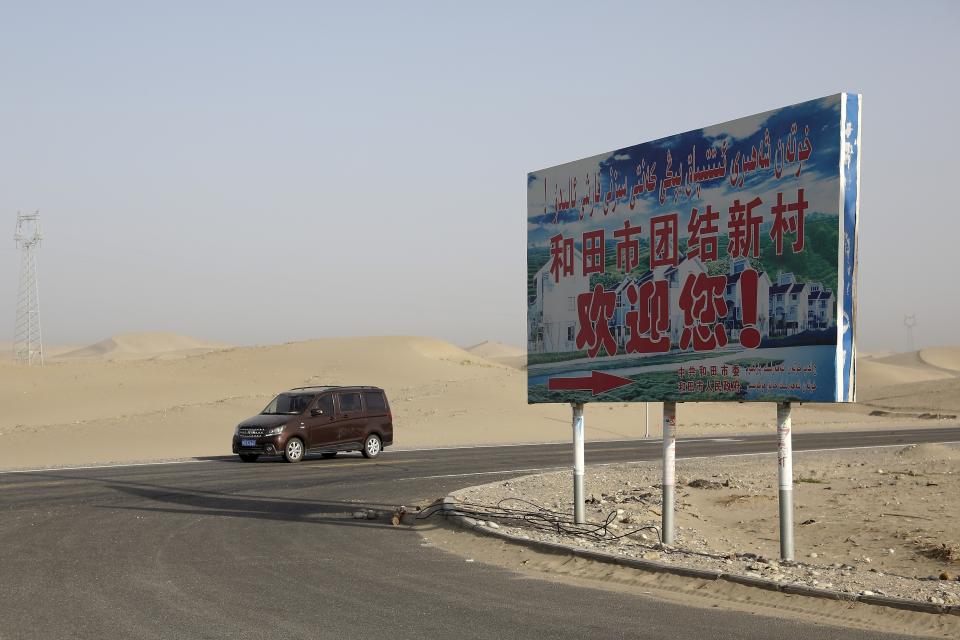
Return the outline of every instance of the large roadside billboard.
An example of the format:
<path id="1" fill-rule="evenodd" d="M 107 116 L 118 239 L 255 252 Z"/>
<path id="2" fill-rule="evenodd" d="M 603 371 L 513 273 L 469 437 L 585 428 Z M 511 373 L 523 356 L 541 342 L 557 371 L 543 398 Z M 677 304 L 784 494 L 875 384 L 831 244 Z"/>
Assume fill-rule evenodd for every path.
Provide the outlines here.
<path id="1" fill-rule="evenodd" d="M 842 93 L 621 149 L 527 174 L 528 402 L 723 401 L 847 402 L 855 400 L 854 352 L 860 120 L 860 95 Z"/>

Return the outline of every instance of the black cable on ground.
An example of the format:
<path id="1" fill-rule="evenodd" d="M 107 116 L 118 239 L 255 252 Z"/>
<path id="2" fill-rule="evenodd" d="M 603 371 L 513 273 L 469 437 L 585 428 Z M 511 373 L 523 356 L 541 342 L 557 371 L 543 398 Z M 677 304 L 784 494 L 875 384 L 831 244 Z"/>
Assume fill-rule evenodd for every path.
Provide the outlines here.
<path id="1" fill-rule="evenodd" d="M 653 531 L 657 534 L 658 550 L 668 553 L 678 553 L 698 556 L 721 560 L 727 559 L 727 554 L 716 554 L 685 549 L 673 549 L 663 547 L 660 527 L 653 525 L 641 526 L 622 533 L 615 533 L 608 527 L 616 521 L 617 515 L 616 510 L 609 512 L 602 522 L 577 524 L 568 513 L 552 510 L 522 498 L 511 497 L 502 499 L 494 506 L 456 501 L 452 508 L 457 514 L 479 520 L 506 521 L 538 530 L 587 539 L 596 542 L 613 541 L 645 531 Z M 417 516 L 417 520 L 429 518 L 438 513 L 445 513 L 444 505 L 439 501 L 427 507 Z M 513 502 L 523 504 L 528 508 L 514 508 L 504 505 Z M 653 549 L 654 545 L 644 545 L 639 543 Z"/>
<path id="2" fill-rule="evenodd" d="M 456 502 L 453 506 L 458 515 L 485 520 L 508 521 L 535 529 L 589 539 L 593 541 L 616 540 L 647 530 L 656 531 L 658 542 L 662 540 L 659 527 L 649 525 L 640 527 L 621 533 L 615 533 L 608 527 L 616 521 L 617 511 L 611 511 L 602 522 L 577 524 L 568 514 L 552 510 L 521 498 L 506 498 L 501 500 L 494 506 L 462 502 Z M 444 505 L 438 502 L 426 507 L 415 519 L 426 519 L 444 511 Z M 516 508 L 505 505 L 511 502 L 521 503 L 528 508 Z"/>

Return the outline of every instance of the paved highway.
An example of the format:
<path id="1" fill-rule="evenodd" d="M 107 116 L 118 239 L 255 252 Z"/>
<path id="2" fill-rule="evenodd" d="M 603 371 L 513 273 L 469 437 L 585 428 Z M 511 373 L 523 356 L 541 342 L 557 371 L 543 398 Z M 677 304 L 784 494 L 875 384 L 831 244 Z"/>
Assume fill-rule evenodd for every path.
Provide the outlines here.
<path id="1" fill-rule="evenodd" d="M 330 461 L 309 458 L 297 466 L 269 460 L 247 465 L 229 457 L 179 463 L 0 473 L 0 639 L 112 638 L 661 638 L 701 640 L 708 638 L 750 638 L 859 639 L 888 637 L 714 609 L 696 609 L 625 594 L 597 591 L 550 581 L 522 579 L 507 571 L 423 546 L 417 532 L 380 521 L 354 521 L 352 513 L 362 507 L 383 508 L 424 503 L 464 486 L 572 464 L 571 446 L 540 445 L 387 452 L 374 462 L 346 455 Z M 794 434 L 794 450 L 960 440 L 960 428 L 831 434 Z M 775 451 L 775 435 L 716 439 L 680 439 L 677 457 Z M 587 465 L 660 458 L 659 440 L 588 443 Z"/>

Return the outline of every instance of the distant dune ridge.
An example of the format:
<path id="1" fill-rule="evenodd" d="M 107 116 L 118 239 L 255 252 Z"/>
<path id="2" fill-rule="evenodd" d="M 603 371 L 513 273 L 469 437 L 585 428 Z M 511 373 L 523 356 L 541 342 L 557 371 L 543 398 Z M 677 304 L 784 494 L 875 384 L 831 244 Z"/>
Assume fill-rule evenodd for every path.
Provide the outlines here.
<path id="1" fill-rule="evenodd" d="M 919 356 L 920 360 L 927 364 L 940 368 L 950 370 L 956 373 L 960 374 L 960 347 L 939 347 L 941 348 L 924 349 L 919 352 Z"/>
<path id="2" fill-rule="evenodd" d="M 911 352 L 872 356 L 858 360 L 858 384 L 864 388 L 897 385 L 929 381 L 946 380 L 960 377 L 960 347 L 940 347 Z"/>
<path id="3" fill-rule="evenodd" d="M 485 341 L 467 348 L 465 350 L 476 355 L 486 358 L 513 357 L 525 355 L 525 350 L 514 346 L 494 341 Z"/>
<path id="4" fill-rule="evenodd" d="M 489 341 L 464 349 L 441 340 L 425 337 L 380 337 L 332 338 L 265 346 L 235 347 L 162 332 L 119 335 L 49 360 L 46 367 L 23 367 L 6 358 L 0 364 L 0 468 L 138 460 L 229 454 L 230 438 L 237 422 L 260 411 L 275 393 L 292 387 L 323 384 L 370 384 L 386 388 L 393 412 L 398 447 L 423 447 L 569 440 L 571 407 L 562 404 L 527 406 L 523 349 Z M 960 347 L 861 358 L 857 405 L 804 405 L 794 408 L 794 427 L 806 431 L 958 424 L 955 419 L 930 419 L 930 415 L 960 415 Z M 776 429 L 776 412 L 771 404 L 741 404 L 685 403 L 678 408 L 678 426 L 682 436 L 772 432 Z M 586 414 L 587 439 L 627 439 L 645 435 L 644 404 L 589 404 Z M 660 404 L 650 403 L 650 436 L 660 437 Z"/>
<path id="5" fill-rule="evenodd" d="M 526 350 L 502 343 L 493 341 L 485 341 L 467 348 L 465 350 L 477 356 L 511 367 L 518 369 L 526 369 Z"/>
<path id="6" fill-rule="evenodd" d="M 43 350 L 45 359 L 58 357 L 63 354 L 78 349 L 78 345 L 54 345 L 43 343 Z M 0 360 L 13 357 L 13 341 L 0 342 Z"/>
<path id="7" fill-rule="evenodd" d="M 76 358 L 131 359 L 149 358 L 174 355 L 192 355 L 227 348 L 227 344 L 204 341 L 170 332 L 141 332 L 119 334 L 88 346 L 61 354 L 56 357 L 65 359 Z"/>

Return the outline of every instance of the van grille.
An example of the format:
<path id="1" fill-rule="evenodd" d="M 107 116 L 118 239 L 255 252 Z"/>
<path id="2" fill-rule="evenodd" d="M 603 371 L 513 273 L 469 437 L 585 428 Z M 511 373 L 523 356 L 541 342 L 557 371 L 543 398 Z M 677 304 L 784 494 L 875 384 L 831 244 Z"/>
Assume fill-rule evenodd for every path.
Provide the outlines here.
<path id="1" fill-rule="evenodd" d="M 259 437 L 263 435 L 266 429 L 262 428 L 247 427 L 245 428 L 239 428 L 239 435 L 245 437 Z"/>

